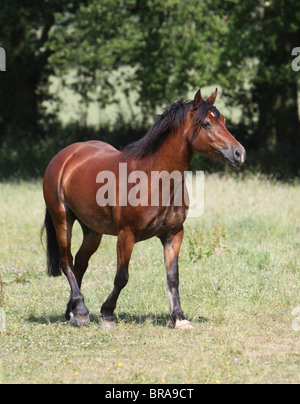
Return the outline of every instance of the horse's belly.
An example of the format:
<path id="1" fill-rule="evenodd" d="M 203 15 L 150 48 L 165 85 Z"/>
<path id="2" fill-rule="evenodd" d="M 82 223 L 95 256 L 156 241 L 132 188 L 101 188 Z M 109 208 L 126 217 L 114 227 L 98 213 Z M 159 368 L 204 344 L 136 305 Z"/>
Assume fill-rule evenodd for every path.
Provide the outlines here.
<path id="1" fill-rule="evenodd" d="M 169 207 L 137 207 L 134 212 L 132 211 L 128 214 L 124 212 L 123 219 L 123 224 L 121 223 L 122 227 L 124 227 L 126 222 L 131 224 L 131 229 L 135 236 L 137 242 L 152 238 L 153 237 L 164 237 L 167 235 L 174 235 L 181 230 L 186 217 L 185 208 L 171 206 Z"/>

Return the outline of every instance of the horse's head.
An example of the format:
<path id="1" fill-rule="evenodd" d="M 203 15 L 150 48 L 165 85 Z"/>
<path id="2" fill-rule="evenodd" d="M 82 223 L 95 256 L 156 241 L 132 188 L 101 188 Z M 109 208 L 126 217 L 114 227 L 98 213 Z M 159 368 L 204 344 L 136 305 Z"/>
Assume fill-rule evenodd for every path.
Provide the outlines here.
<path id="1" fill-rule="evenodd" d="M 202 98 L 200 89 L 196 94 L 190 109 L 189 118 L 187 122 L 187 127 L 185 133 L 188 140 L 193 149 L 205 155 L 225 161 L 232 167 L 239 167 L 244 163 L 246 155 L 245 149 L 231 134 L 227 129 L 225 125 L 225 119 L 214 106 L 217 94 L 217 88 L 215 92 L 212 96 L 205 100 Z"/>

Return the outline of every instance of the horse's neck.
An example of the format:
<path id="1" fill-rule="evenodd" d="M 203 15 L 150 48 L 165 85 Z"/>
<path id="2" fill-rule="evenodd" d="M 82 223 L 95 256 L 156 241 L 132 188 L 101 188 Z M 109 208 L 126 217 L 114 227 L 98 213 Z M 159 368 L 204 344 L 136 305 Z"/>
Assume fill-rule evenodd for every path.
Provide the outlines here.
<path id="1" fill-rule="evenodd" d="M 166 171 L 170 172 L 177 171 L 184 172 L 188 170 L 193 154 L 193 153 L 183 135 L 183 133 L 177 133 L 179 134 L 170 135 L 166 140 L 159 150 L 153 157 L 153 162 L 152 171 Z"/>
<path id="2" fill-rule="evenodd" d="M 151 172 L 156 171 L 160 172 L 165 171 L 171 173 L 175 171 L 179 171 L 183 173 L 188 170 L 193 154 L 193 152 L 188 143 L 184 138 L 182 129 L 182 133 L 170 134 L 158 151 L 153 154 L 146 156 L 140 160 L 138 159 L 127 158 L 122 160 L 123 156 L 121 152 L 121 161 L 129 164 L 129 171 L 143 171 L 150 174 Z"/>

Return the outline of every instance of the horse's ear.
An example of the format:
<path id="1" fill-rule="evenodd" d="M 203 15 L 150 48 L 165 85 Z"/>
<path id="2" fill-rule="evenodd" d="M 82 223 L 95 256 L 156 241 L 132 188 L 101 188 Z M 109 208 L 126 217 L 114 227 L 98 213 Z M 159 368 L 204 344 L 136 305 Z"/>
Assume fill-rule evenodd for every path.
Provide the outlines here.
<path id="1" fill-rule="evenodd" d="M 202 100 L 201 90 L 199 89 L 195 95 L 195 97 L 193 103 L 193 108 L 198 108 Z"/>
<path id="2" fill-rule="evenodd" d="M 209 103 L 213 104 L 215 103 L 218 91 L 217 87 L 215 91 L 210 97 L 206 99 L 206 102 L 211 102 Z"/>

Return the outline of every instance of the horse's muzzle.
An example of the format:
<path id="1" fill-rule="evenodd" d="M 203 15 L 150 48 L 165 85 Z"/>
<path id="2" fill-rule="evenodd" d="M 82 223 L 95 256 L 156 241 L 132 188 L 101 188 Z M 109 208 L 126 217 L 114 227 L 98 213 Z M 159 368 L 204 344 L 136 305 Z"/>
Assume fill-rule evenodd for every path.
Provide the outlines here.
<path id="1" fill-rule="evenodd" d="M 223 156 L 226 162 L 232 167 L 240 167 L 245 161 L 246 157 L 246 153 L 245 149 L 241 146 L 230 149 L 227 149 L 227 150 L 223 152 Z"/>

